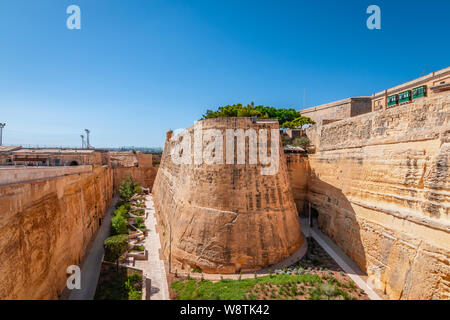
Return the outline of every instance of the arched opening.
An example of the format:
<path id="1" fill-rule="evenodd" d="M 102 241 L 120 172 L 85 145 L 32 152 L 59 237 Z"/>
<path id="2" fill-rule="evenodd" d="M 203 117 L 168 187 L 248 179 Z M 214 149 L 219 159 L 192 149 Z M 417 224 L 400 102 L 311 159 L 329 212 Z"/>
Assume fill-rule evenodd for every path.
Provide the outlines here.
<path id="1" fill-rule="evenodd" d="M 71 160 L 70 166 L 78 166 L 79 165 L 77 161 L 73 160 L 72 162 Z"/>

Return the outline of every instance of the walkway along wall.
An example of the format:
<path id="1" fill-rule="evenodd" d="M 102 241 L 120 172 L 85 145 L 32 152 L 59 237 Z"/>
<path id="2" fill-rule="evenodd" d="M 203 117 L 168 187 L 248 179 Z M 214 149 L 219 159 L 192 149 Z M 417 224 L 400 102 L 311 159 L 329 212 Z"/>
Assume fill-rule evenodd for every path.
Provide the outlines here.
<path id="1" fill-rule="evenodd" d="M 318 212 L 319 227 L 328 235 L 383 289 L 394 299 L 450 299 L 450 225 L 449 221 L 450 201 L 449 161 L 450 155 L 450 94 L 442 97 L 424 99 L 408 105 L 368 114 L 322 126 L 314 126 L 306 132 L 318 149 L 317 153 L 309 156 L 310 175 L 308 183 L 307 199 Z"/>
<path id="2" fill-rule="evenodd" d="M 153 197 L 162 239 L 162 250 L 173 271 L 177 268 L 190 270 L 196 267 L 207 273 L 230 273 L 254 270 L 276 263 L 296 251 L 304 241 L 300 227 L 288 177 L 286 164 L 280 141 L 279 170 L 275 175 L 261 175 L 261 167 L 259 163 L 250 165 L 248 159 L 248 143 L 246 147 L 246 164 L 175 164 L 169 154 L 176 144 L 175 138 L 166 141 L 164 151 L 153 189 Z M 225 138 L 225 129 L 279 129 L 277 122 L 253 122 L 248 118 L 222 118 L 201 121 L 203 129 L 219 129 Z M 194 129 L 192 127 L 187 130 L 192 134 Z M 208 145 L 204 139 L 203 146 Z"/>
<path id="3" fill-rule="evenodd" d="M 69 265 L 80 265 L 89 242 L 96 231 L 112 199 L 113 183 L 111 167 L 103 166 L 81 166 L 79 172 L 31 181 L 4 185 L 0 186 L 0 299 L 57 299 L 66 285 L 67 275 L 66 270 Z"/>

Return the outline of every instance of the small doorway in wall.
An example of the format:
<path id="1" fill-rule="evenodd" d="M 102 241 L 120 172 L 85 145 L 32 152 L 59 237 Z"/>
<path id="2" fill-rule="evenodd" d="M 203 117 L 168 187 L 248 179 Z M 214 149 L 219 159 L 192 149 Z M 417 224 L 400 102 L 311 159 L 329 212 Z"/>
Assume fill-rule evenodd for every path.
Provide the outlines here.
<path id="1" fill-rule="evenodd" d="M 78 166 L 79 165 L 77 161 L 74 160 L 70 162 L 70 166 Z"/>

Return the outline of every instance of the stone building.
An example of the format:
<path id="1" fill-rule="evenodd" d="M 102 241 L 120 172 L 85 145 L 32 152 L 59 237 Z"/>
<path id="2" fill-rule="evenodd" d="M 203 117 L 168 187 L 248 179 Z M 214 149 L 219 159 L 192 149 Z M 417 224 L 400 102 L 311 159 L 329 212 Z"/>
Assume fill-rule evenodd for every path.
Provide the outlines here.
<path id="1" fill-rule="evenodd" d="M 318 124 L 325 124 L 339 120 L 345 119 L 370 112 L 372 111 L 371 104 L 371 97 L 352 97 L 333 102 L 300 110 L 301 115 L 308 117 L 315 121 Z"/>
<path id="2" fill-rule="evenodd" d="M 372 111 L 375 111 L 389 108 L 404 104 L 410 103 L 418 99 L 443 95 L 450 92 L 450 67 L 448 67 L 416 79 L 382 91 L 372 95 Z"/>
<path id="3" fill-rule="evenodd" d="M 40 166 L 65 166 L 88 165 L 109 165 L 109 150 L 89 149 L 59 149 L 22 148 L 18 148 L 14 150 L 11 150 L 7 156 L 6 165 L 13 165 Z"/>

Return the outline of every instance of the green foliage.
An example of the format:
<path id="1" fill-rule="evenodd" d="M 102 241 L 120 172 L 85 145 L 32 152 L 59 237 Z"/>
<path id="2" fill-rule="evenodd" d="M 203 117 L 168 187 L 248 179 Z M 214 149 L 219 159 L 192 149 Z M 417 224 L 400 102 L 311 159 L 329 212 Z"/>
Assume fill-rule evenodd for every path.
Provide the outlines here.
<path id="1" fill-rule="evenodd" d="M 281 285 L 290 283 L 295 284 L 301 283 L 314 284 L 318 284 L 322 282 L 319 276 L 310 274 L 298 275 L 281 275 L 265 276 L 254 279 L 254 278 L 235 280 L 227 280 L 227 279 L 214 282 L 209 281 L 183 280 L 176 281 L 171 284 L 172 289 L 178 294 L 177 299 L 182 300 L 208 300 L 212 299 L 221 300 L 241 300 L 246 298 L 248 293 L 257 285 L 263 286 L 268 285 Z M 273 297 L 277 297 L 275 292 Z"/>
<path id="2" fill-rule="evenodd" d="M 133 250 L 134 248 L 134 250 L 142 252 L 145 251 L 145 247 L 141 245 L 137 245 L 135 246 L 134 246 Z"/>
<path id="3" fill-rule="evenodd" d="M 114 211 L 114 216 L 118 216 L 119 215 L 124 217 L 125 219 L 127 216 L 127 214 L 129 210 L 125 205 L 122 205 L 115 210 Z"/>
<path id="4" fill-rule="evenodd" d="M 128 235 L 126 234 L 121 234 L 119 235 L 111 236 L 104 241 L 105 256 L 105 260 L 107 261 L 114 262 L 118 262 L 119 258 L 125 253 L 128 247 Z"/>
<path id="5" fill-rule="evenodd" d="M 345 291 L 336 287 L 335 285 L 328 283 L 325 283 L 321 284 L 316 288 L 310 292 L 310 299 L 313 300 L 320 300 L 341 299 L 352 299 L 352 297 Z"/>
<path id="6" fill-rule="evenodd" d="M 287 109 L 283 108 L 277 109 L 273 107 L 261 106 L 263 105 L 255 106 L 252 104 L 245 106 L 241 104 L 237 104 L 220 107 L 215 111 L 208 109 L 201 119 L 228 117 L 255 117 L 265 119 L 278 119 L 281 128 L 291 128 L 300 127 L 304 124 L 312 124 L 315 122 L 307 117 L 302 117 L 299 112 L 292 108 Z"/>
<path id="7" fill-rule="evenodd" d="M 135 223 L 137 224 L 141 224 L 145 222 L 144 221 L 143 217 L 138 217 L 135 219 Z"/>
<path id="8" fill-rule="evenodd" d="M 128 300 L 142 300 L 142 276 L 135 274 L 137 275 L 129 276 L 124 285 L 126 289 L 128 292 Z"/>
<path id="9" fill-rule="evenodd" d="M 301 128 L 303 125 L 308 124 L 314 124 L 315 122 L 311 119 L 308 117 L 300 116 L 290 121 L 283 122 L 280 126 L 282 128 Z"/>
<path id="10" fill-rule="evenodd" d="M 301 136 L 293 140 L 293 141 L 292 145 L 295 146 L 301 147 L 306 150 L 310 145 L 311 144 L 309 138 L 305 136 Z"/>
<path id="11" fill-rule="evenodd" d="M 127 219 L 121 214 L 116 214 L 111 220 L 111 234 L 114 235 L 127 234 L 128 230 L 127 229 Z"/>
<path id="12" fill-rule="evenodd" d="M 119 192 L 120 196 L 123 201 L 129 201 L 129 199 L 133 196 L 134 192 L 135 185 L 133 181 L 131 175 L 128 180 L 123 180 L 119 188 Z"/>
<path id="13" fill-rule="evenodd" d="M 194 267 L 196 268 L 192 269 L 192 272 L 195 273 L 201 273 L 202 271 L 200 267 Z"/>
<path id="14" fill-rule="evenodd" d="M 94 300 L 142 300 L 142 273 L 141 271 L 124 268 L 120 268 L 117 270 L 110 268 L 102 269 Z"/>
<path id="15" fill-rule="evenodd" d="M 139 185 L 135 185 L 134 190 L 133 190 L 135 194 L 142 194 L 142 187 Z"/>

